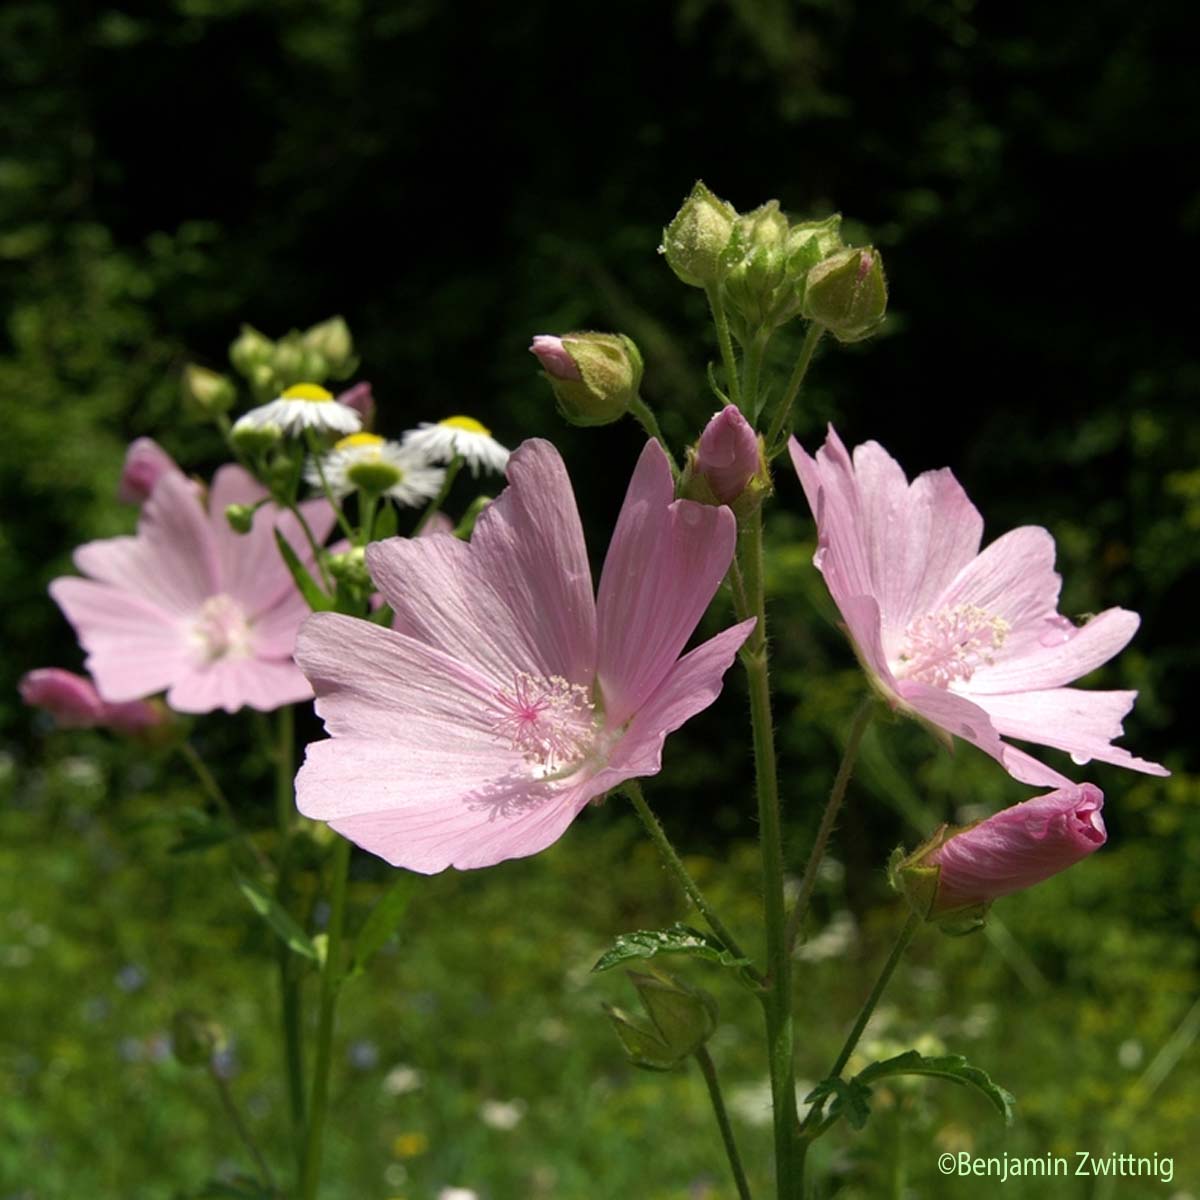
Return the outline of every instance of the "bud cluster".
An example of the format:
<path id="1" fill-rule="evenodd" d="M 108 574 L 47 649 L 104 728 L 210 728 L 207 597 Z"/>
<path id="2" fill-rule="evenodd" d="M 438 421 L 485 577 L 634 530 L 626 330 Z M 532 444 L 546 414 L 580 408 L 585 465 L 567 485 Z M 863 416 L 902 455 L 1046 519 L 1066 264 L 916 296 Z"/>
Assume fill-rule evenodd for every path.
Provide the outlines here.
<path id="1" fill-rule="evenodd" d="M 249 384 L 255 396 L 260 399 L 276 395 L 293 385 L 303 382 L 319 383 L 347 378 L 358 366 L 350 330 L 342 317 L 336 316 L 319 323 L 302 332 L 294 329 L 275 342 L 247 323 L 229 348 L 229 357 L 234 368 Z"/>

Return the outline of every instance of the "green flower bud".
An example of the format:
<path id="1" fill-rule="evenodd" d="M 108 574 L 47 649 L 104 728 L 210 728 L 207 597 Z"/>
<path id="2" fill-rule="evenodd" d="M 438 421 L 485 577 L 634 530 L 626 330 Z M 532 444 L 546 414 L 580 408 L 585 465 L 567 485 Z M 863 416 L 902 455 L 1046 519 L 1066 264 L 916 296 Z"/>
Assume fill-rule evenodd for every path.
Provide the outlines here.
<path id="1" fill-rule="evenodd" d="M 182 393 L 185 404 L 195 412 L 205 417 L 211 417 L 229 411 L 236 399 L 236 391 L 231 381 L 221 374 L 195 364 L 187 364 L 184 368 L 181 384 Z"/>
<path id="2" fill-rule="evenodd" d="M 662 244 L 659 249 L 678 278 L 689 286 L 708 287 L 717 283 L 722 273 L 721 255 L 729 241 L 737 214 L 734 208 L 714 195 L 703 183 L 698 181 L 676 216 L 664 230 Z"/>
<path id="3" fill-rule="evenodd" d="M 339 315 L 310 327 L 303 335 L 303 341 L 306 348 L 314 352 L 325 362 L 335 375 L 339 375 L 355 361 L 352 335 L 344 319 Z"/>
<path id="4" fill-rule="evenodd" d="M 307 355 L 305 346 L 301 342 L 300 335 L 293 331 L 276 345 L 271 361 L 274 378 L 280 390 L 299 381 L 322 382 L 323 376 L 309 373 L 311 355 Z"/>
<path id="5" fill-rule="evenodd" d="M 864 339 L 872 334 L 883 320 L 887 304 L 887 289 L 880 255 L 871 247 L 845 249 L 820 262 L 809 271 L 804 292 L 802 312 L 805 317 L 826 327 L 840 341 L 848 343 Z"/>
<path id="6" fill-rule="evenodd" d="M 225 512 L 226 520 L 233 531 L 241 535 L 248 534 L 252 529 L 254 517 L 258 505 L 250 504 L 231 504 L 226 507 Z"/>
<path id="7" fill-rule="evenodd" d="M 718 1009 L 712 996 L 665 972 L 655 971 L 645 973 L 629 971 L 628 975 L 651 1022 L 649 1027 L 634 1021 L 622 1010 L 609 1006 L 606 1011 L 633 1064 L 655 1070 L 669 1070 L 679 1065 L 705 1043 L 716 1029 Z"/>
<path id="8" fill-rule="evenodd" d="M 724 268 L 723 293 L 739 340 L 745 344 L 761 329 L 773 329 L 795 316 L 799 309 L 799 302 L 788 274 L 788 220 L 773 200 L 738 218 L 723 257 Z"/>
<path id="9" fill-rule="evenodd" d="M 644 1069 L 663 1071 L 671 1070 L 680 1064 L 681 1059 L 675 1055 L 657 1033 L 634 1020 L 626 1011 L 615 1006 L 605 1005 L 605 1011 L 631 1063 Z"/>
<path id="10" fill-rule="evenodd" d="M 539 359 L 544 369 L 544 376 L 552 387 L 560 413 L 570 423 L 581 426 L 603 425 L 619 420 L 637 397 L 643 370 L 642 357 L 633 341 L 622 334 L 584 332 L 564 335 L 560 338 L 543 335 L 534 338 L 531 350 Z"/>
<path id="11" fill-rule="evenodd" d="M 281 441 L 282 433 L 278 426 L 271 424 L 261 426 L 257 425 L 244 424 L 239 421 L 234 424 L 230 437 L 236 448 L 244 455 L 252 459 L 268 451 Z"/>
<path id="12" fill-rule="evenodd" d="M 192 1010 L 181 1010 L 175 1014 L 172 1023 L 172 1053 L 180 1063 L 189 1066 L 208 1066 L 216 1053 L 224 1047 L 226 1039 L 223 1029 L 213 1020 Z"/>
<path id="13" fill-rule="evenodd" d="M 374 586 L 366 566 L 364 547 L 354 547 L 344 552 L 330 555 L 327 560 L 328 570 L 334 579 L 348 586 L 367 593 L 373 590 Z"/>
<path id="14" fill-rule="evenodd" d="M 243 324 L 239 336 L 230 344 L 229 355 L 231 365 L 246 378 L 250 378 L 255 366 L 269 362 L 274 350 L 274 342 L 248 324 Z"/>
<path id="15" fill-rule="evenodd" d="M 802 302 L 809 271 L 817 264 L 845 248 L 839 233 L 841 218 L 839 213 L 822 220 L 797 223 L 790 228 L 785 245 L 786 271 L 797 298 Z"/>

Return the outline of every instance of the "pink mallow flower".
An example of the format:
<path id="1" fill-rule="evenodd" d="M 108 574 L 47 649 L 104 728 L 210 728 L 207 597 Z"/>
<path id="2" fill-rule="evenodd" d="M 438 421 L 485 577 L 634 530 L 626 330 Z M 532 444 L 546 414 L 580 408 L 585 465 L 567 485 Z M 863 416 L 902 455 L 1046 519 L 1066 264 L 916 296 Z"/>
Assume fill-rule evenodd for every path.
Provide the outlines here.
<path id="1" fill-rule="evenodd" d="M 982 904 L 1038 884 L 1085 858 L 1105 843 L 1107 834 L 1101 814 L 1104 795 L 1094 785 L 1068 786 L 1013 806 L 949 836 L 910 865 L 939 868 L 930 916 Z"/>
<path id="2" fill-rule="evenodd" d="M 165 473 L 183 474 L 172 457 L 154 439 L 143 437 L 135 440 L 128 447 L 118 487 L 118 501 L 129 504 L 141 504 L 148 500 L 158 479 Z"/>
<path id="3" fill-rule="evenodd" d="M 424 873 L 480 867 L 538 852 L 555 841 L 585 805 L 630 778 L 658 773 L 665 736 L 716 699 L 726 670 L 753 626 L 753 619 L 732 627 L 679 658 L 732 561 L 736 523 L 729 509 L 675 499 L 670 468 L 660 446 L 648 442 L 630 482 L 595 598 L 578 512 L 563 462 L 552 444 L 531 439 L 512 454 L 507 469 L 509 485 L 480 515 L 469 543 L 452 537 L 394 538 L 367 547 L 367 567 L 395 616 L 394 631 L 338 614 L 314 614 L 301 631 L 295 656 L 315 690 L 330 739 L 310 745 L 296 782 L 298 809 L 393 864 Z"/>
<path id="4" fill-rule="evenodd" d="M 101 697 L 90 679 L 58 668 L 43 668 L 27 672 L 19 682 L 19 692 L 25 704 L 47 711 L 61 728 L 82 728 L 107 727 L 122 733 L 137 732 L 163 723 L 166 715 L 161 708 L 143 700 L 114 703 L 107 702 Z"/>
<path id="5" fill-rule="evenodd" d="M 74 563 L 87 578 L 61 577 L 49 589 L 88 652 L 87 667 L 106 702 L 132 701 L 167 689 L 167 705 L 181 712 L 235 711 L 245 705 L 266 711 L 311 697 L 311 689 L 291 658 L 297 631 L 308 611 L 274 543 L 273 526 L 277 525 L 310 568 L 312 555 L 295 518 L 265 503 L 256 513 L 250 533 L 238 536 L 228 525 L 224 512 L 230 504 L 254 505 L 268 495 L 243 468 L 229 464 L 217 471 L 206 503 L 182 473 L 162 474 L 140 516 L 137 535 L 91 542 L 76 550 Z M 335 518 L 328 504 L 321 499 L 300 506 L 316 538 L 323 542 Z"/>
<path id="6" fill-rule="evenodd" d="M 831 426 L 825 444 L 812 459 L 793 437 L 789 450 L 818 526 L 818 548 L 813 561 L 822 574 L 869 678 L 892 707 L 969 741 L 1002 763 L 1014 778 L 1033 785 L 1062 786 L 1069 779 L 1001 738 L 1010 737 L 1063 750 L 1080 766 L 1094 759 L 1159 776 L 1170 772 L 1111 744 L 1136 697 L 1135 691 L 1086 691 L 1064 686 L 1108 661 L 1127 644 L 1140 624 L 1136 613 L 1110 608 L 1078 627 L 1056 611 L 1061 581 L 1054 569 L 1055 541 L 1045 528 L 1026 526 L 1004 534 L 981 552 L 982 518 L 948 469 L 926 472 L 909 484 L 901 467 L 875 442 L 866 442 L 850 455 Z"/>
<path id="7" fill-rule="evenodd" d="M 728 405 L 710 419 L 697 444 L 695 464 L 696 473 L 704 476 L 719 503 L 729 503 L 737 499 L 760 468 L 759 438 L 736 405 Z"/>

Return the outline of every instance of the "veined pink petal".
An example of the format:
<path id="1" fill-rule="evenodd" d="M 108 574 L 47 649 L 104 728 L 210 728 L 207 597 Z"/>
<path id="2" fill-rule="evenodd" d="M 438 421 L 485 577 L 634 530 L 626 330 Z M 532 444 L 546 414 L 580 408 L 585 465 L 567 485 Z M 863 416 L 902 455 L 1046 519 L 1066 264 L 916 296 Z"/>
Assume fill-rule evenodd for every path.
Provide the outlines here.
<path id="1" fill-rule="evenodd" d="M 1040 637 L 1027 639 L 1027 648 L 1018 654 L 1008 647 L 1008 652 L 992 664 L 980 667 L 970 681 L 970 693 L 976 696 L 994 693 L 1020 692 L 1060 687 L 1087 674 L 1111 659 L 1125 647 L 1138 629 L 1141 620 L 1136 613 L 1114 607 L 1099 614 L 1078 628 L 1063 618 L 1046 620 Z"/>
<path id="2" fill-rule="evenodd" d="M 141 597 L 109 585 L 83 579 L 64 577 L 51 582 L 50 593 L 75 629 L 83 648 L 88 651 L 87 668 L 103 698 L 110 701 L 134 700 L 164 690 L 182 669 L 189 667 L 195 654 L 181 621 Z"/>
<path id="3" fill-rule="evenodd" d="M 390 539 L 367 547 L 367 564 L 373 578 L 395 613 L 395 629 L 485 670 L 495 683 L 506 684 L 520 671 L 562 677 L 574 683 L 590 682 L 595 666 L 595 612 L 590 571 L 573 493 L 559 454 L 550 444 L 536 439 L 522 444 L 508 460 L 509 487 L 481 514 L 469 543 L 453 538 Z"/>
<path id="4" fill-rule="evenodd" d="M 304 622 L 311 614 L 308 604 L 294 587 L 285 592 L 273 605 L 253 618 L 251 623 L 254 655 L 261 658 L 291 660 L 299 631 Z"/>
<path id="5" fill-rule="evenodd" d="M 80 571 L 96 580 L 145 597 L 169 613 L 182 616 L 193 612 L 208 596 L 219 590 L 219 567 L 210 524 L 193 486 L 182 474 L 166 473 L 159 479 L 150 498 L 142 510 L 137 538 L 123 537 L 89 543 L 76 550 L 75 562 Z"/>
<path id="6" fill-rule="evenodd" d="M 1136 758 L 1124 749 L 1108 744 L 1123 734 L 1122 718 L 1132 709 L 1137 691 L 1093 691 L 1064 687 L 1012 694 L 976 696 L 976 701 L 989 713 L 996 728 L 1001 734 L 1067 751 L 1080 765 L 1093 760 L 1108 762 L 1147 774 L 1165 776 L 1171 773 L 1159 764 Z"/>
<path id="7" fill-rule="evenodd" d="M 1093 784 L 1072 785 L 1003 810 L 982 822 L 952 836 L 924 858 L 922 864 L 940 867 L 934 911 L 942 912 L 989 902 L 1044 881 L 1086 857 L 1104 844 L 1107 835 L 1101 813 L 1104 795 Z"/>
<path id="8" fill-rule="evenodd" d="M 666 456 L 657 442 L 649 441 L 639 459 L 614 532 L 602 574 L 597 601 L 598 627 L 598 676 L 608 722 L 621 725 L 650 697 L 680 654 L 728 570 L 734 551 L 737 523 L 728 508 L 673 500 L 674 486 Z"/>
<path id="9" fill-rule="evenodd" d="M 263 711 L 272 711 L 286 704 L 296 703 L 311 698 L 312 689 L 302 672 L 290 661 L 249 658 L 228 658 L 208 663 L 200 663 L 178 675 L 167 694 L 167 703 L 174 710 L 187 713 L 204 713 L 220 708 L 233 713 L 246 706 Z"/>

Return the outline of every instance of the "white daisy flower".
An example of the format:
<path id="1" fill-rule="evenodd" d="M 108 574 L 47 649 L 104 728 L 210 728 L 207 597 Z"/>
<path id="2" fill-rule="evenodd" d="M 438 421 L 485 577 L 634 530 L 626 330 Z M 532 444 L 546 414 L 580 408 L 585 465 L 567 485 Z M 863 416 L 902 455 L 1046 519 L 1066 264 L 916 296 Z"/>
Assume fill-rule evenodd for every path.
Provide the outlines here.
<path id="1" fill-rule="evenodd" d="M 403 506 L 418 507 L 438 494 L 445 476 L 444 469 L 432 466 L 422 457 L 398 443 L 373 434 L 360 432 L 341 439 L 320 459 L 320 471 L 314 459 L 306 464 L 305 477 L 309 483 L 320 489 L 322 472 L 331 492 L 339 499 L 358 489 L 388 496 Z"/>
<path id="2" fill-rule="evenodd" d="M 435 462 L 448 462 L 459 454 L 470 467 L 473 476 L 477 476 L 481 468 L 501 474 L 507 465 L 509 451 L 494 439 L 486 427 L 473 418 L 459 415 L 447 418 L 435 424 L 424 423 L 404 435 L 403 445 Z"/>
<path id="3" fill-rule="evenodd" d="M 361 429 L 361 417 L 354 409 L 338 402 L 332 394 L 324 388 L 312 383 L 299 383 L 286 388 L 279 397 L 246 413 L 235 423 L 233 431 L 263 428 L 269 426 L 277 427 L 285 436 L 297 436 L 308 428 L 320 433 L 330 432 L 345 435 L 356 433 Z"/>

